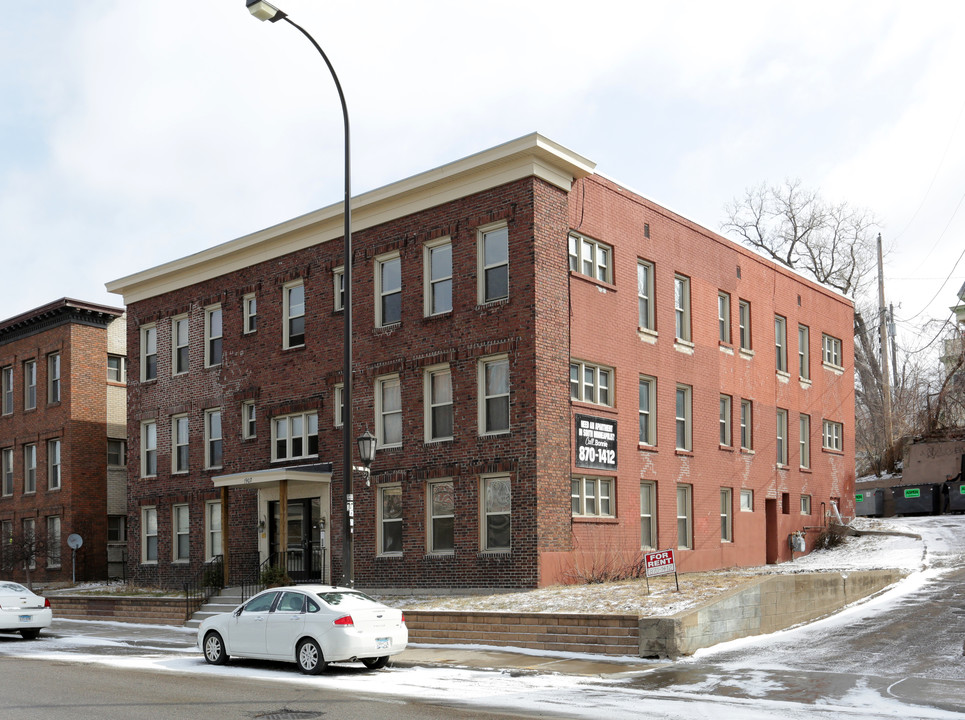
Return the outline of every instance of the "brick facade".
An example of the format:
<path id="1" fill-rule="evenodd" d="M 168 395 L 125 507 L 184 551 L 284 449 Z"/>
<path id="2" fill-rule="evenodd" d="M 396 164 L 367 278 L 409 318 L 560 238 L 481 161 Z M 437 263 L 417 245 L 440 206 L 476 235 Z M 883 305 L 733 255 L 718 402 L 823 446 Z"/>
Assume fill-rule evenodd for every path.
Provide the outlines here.
<path id="1" fill-rule="evenodd" d="M 31 580 L 46 583 L 71 581 L 74 570 L 67 537 L 75 533 L 83 538 L 83 546 L 76 552 L 76 576 L 79 581 L 108 578 L 107 548 L 108 522 L 107 491 L 108 383 L 107 379 L 108 329 L 112 323 L 124 323 L 120 309 L 63 299 L 0 323 L 0 367 L 12 382 L 12 393 L 5 397 L 0 422 L 0 448 L 3 452 L 0 473 L 0 526 L 6 558 L 4 573 L 20 579 L 27 577 L 21 564 L 12 559 L 15 546 L 25 547 L 25 521 L 34 525 L 33 535 L 38 544 Z M 36 362 L 36 384 L 31 390 L 33 374 L 26 366 Z M 54 357 L 59 358 L 59 382 L 55 381 Z M 116 436 L 123 439 L 126 427 L 115 428 Z M 9 478 L 4 463 L 12 461 Z M 124 399 L 115 400 L 123 412 Z M 37 461 L 31 474 L 34 453 Z M 59 467 L 55 457 L 59 446 Z"/>
<path id="2" fill-rule="evenodd" d="M 356 583 L 363 587 L 532 587 L 569 579 L 608 563 L 633 563 L 641 553 L 641 482 L 655 483 L 655 546 L 677 547 L 677 484 L 691 485 L 690 529 L 694 541 L 677 562 L 688 570 L 788 559 L 787 534 L 821 523 L 832 496 L 847 504 L 853 496 L 853 389 L 850 303 L 592 173 L 592 164 L 538 136 L 532 136 L 357 198 L 353 206 L 354 438 L 367 429 L 390 438 L 398 421 L 402 439 L 378 450 L 369 480 L 354 478 Z M 331 208 L 108 285 L 128 301 L 130 573 L 141 581 L 175 586 L 198 573 L 218 532 L 212 503 L 227 500 L 229 565 L 238 576 L 265 560 L 280 532 L 269 514 L 281 493 L 319 505 L 314 541 L 325 545 L 325 578 L 341 576 L 341 428 L 336 425 L 336 388 L 341 383 L 342 312 L 337 310 L 333 272 L 343 263 L 339 213 Z M 616 466 L 588 471 L 577 459 L 575 425 L 578 414 L 617 422 Z M 508 297 L 487 302 L 480 287 L 487 274 L 484 232 L 507 230 Z M 317 412 L 318 452 L 292 455 L 295 444 L 280 438 L 288 459 L 275 458 L 274 419 Z M 432 286 L 426 250 L 448 240 L 451 248 L 451 311 L 427 313 L 425 294 Z M 753 449 L 719 445 L 720 394 L 732 396 L 735 433 L 740 399 L 754 401 Z M 730 292 L 732 330 L 736 335 L 738 298 L 752 304 L 751 353 L 718 340 L 717 297 Z M 572 400 L 568 372 L 574 360 L 610 371 L 610 396 L 604 403 Z M 604 281 L 568 269 L 567 236 L 574 230 L 609 252 Z M 431 373 L 441 370 L 451 383 L 451 438 L 429 439 Z M 654 331 L 639 329 L 636 264 L 642 259 L 654 267 Z M 655 442 L 639 443 L 638 385 L 641 374 L 655 379 Z M 288 287 L 304 287 L 304 345 L 285 349 Z M 674 273 L 690 280 L 689 342 L 674 340 Z M 690 387 L 692 446 L 675 449 L 675 387 Z M 609 486 L 608 502 L 571 510 L 571 479 Z M 487 431 L 482 418 L 487 407 L 495 418 L 502 408 L 496 389 L 504 360 L 509 380 L 509 428 Z M 212 468 L 205 427 L 210 410 L 221 412 L 223 461 Z M 221 363 L 206 368 L 211 309 L 222 311 Z M 187 469 L 175 472 L 172 421 L 188 418 Z M 188 371 L 175 373 L 174 318 L 188 320 Z M 788 372 L 775 373 L 774 313 L 786 318 Z M 811 414 L 810 469 L 799 469 L 797 428 L 801 412 Z M 810 378 L 797 377 L 798 323 L 809 326 Z M 380 328 L 380 293 L 401 289 L 400 316 Z M 786 410 L 788 460 L 775 464 L 775 409 Z M 843 367 L 821 366 L 821 333 L 840 339 Z M 842 424 L 841 451 L 825 452 L 821 447 L 823 418 Z M 143 472 L 145 422 L 156 428 L 156 473 Z M 157 378 L 143 379 L 146 330 L 156 337 Z M 732 490 L 731 538 L 721 542 L 721 487 Z M 245 328 L 245 302 L 257 301 L 257 329 Z M 305 465 L 333 462 L 315 480 L 301 473 Z M 740 490 L 754 491 L 753 511 L 739 512 Z M 507 534 L 500 491 L 508 480 L 510 516 Z M 243 419 L 246 402 L 256 409 L 253 437 Z M 146 537 L 141 519 L 157 515 L 157 534 Z M 811 514 L 800 513 L 802 494 L 811 501 Z M 397 268 L 400 281 L 376 285 Z M 488 401 L 484 383 L 491 369 L 493 383 Z M 190 528 L 175 528 L 176 511 Z M 402 414 L 393 415 L 396 387 Z"/>

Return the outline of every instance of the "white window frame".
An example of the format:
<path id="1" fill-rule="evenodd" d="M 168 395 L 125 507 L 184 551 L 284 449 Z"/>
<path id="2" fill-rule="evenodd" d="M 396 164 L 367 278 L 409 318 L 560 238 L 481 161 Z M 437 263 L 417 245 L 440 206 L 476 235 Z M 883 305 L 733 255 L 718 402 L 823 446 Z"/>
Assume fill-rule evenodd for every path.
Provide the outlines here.
<path id="1" fill-rule="evenodd" d="M 677 548 L 683 550 L 693 550 L 693 486 L 689 484 L 677 484 L 676 491 Z"/>
<path id="2" fill-rule="evenodd" d="M 573 475 L 571 479 L 571 509 L 573 517 L 592 518 L 610 518 L 615 517 L 615 503 L 616 495 L 615 490 L 616 478 L 606 477 Z"/>
<path id="3" fill-rule="evenodd" d="M 223 454 L 224 450 L 223 431 L 223 416 L 221 408 L 205 409 L 204 417 L 205 469 L 217 469 L 223 467 Z"/>
<path id="4" fill-rule="evenodd" d="M 190 512 L 188 504 L 176 504 L 172 506 L 172 562 L 177 563 L 186 563 L 190 562 Z M 181 540 L 186 539 L 187 547 L 182 555 Z"/>
<path id="5" fill-rule="evenodd" d="M 480 477 L 480 498 L 481 502 L 480 515 L 480 546 L 484 552 L 497 552 L 501 553 L 510 552 L 512 547 L 512 484 L 510 476 L 503 474 L 497 475 L 484 475 Z M 504 517 L 509 524 L 509 543 L 504 545 L 491 544 L 489 529 L 491 517 Z M 492 510 L 491 499 L 497 501 L 496 493 L 492 488 L 496 487 L 497 482 L 501 488 L 504 482 L 509 494 L 508 510 L 501 507 Z"/>
<path id="6" fill-rule="evenodd" d="M 730 395 L 720 394 L 719 442 L 721 446 L 726 447 L 732 446 L 732 398 Z"/>
<path id="7" fill-rule="evenodd" d="M 799 414 L 799 439 L 800 461 L 800 469 L 811 469 L 810 446 L 810 415 L 804 414 Z"/>
<path id="8" fill-rule="evenodd" d="M 675 334 L 676 341 L 691 342 L 692 335 L 691 324 L 691 283 L 688 277 L 675 272 L 674 281 Z"/>
<path id="9" fill-rule="evenodd" d="M 753 451 L 753 401 L 746 399 L 741 399 L 741 404 L 740 427 L 741 432 L 740 443 L 740 449 L 744 451 Z"/>
<path id="10" fill-rule="evenodd" d="M 742 489 L 740 492 L 740 512 L 754 512 L 754 491 L 751 489 Z"/>
<path id="11" fill-rule="evenodd" d="M 223 537 L 222 516 L 222 505 L 220 500 L 212 500 L 205 503 L 205 557 L 206 561 L 211 561 L 214 557 L 222 555 L 222 541 Z"/>
<path id="12" fill-rule="evenodd" d="M 172 353 L 171 369 L 172 375 L 178 375 L 188 373 L 190 365 L 190 327 L 189 318 L 186 314 L 172 318 L 171 323 L 171 343 Z M 182 348 L 185 350 L 184 357 L 184 365 L 182 369 L 180 362 L 179 353 Z M 181 337 L 181 331 L 182 327 L 184 331 L 184 338 Z"/>
<path id="13" fill-rule="evenodd" d="M 257 408 L 254 400 L 249 400 L 241 402 L 241 412 L 242 434 L 243 439 L 251 439 L 257 437 Z"/>
<path id="14" fill-rule="evenodd" d="M 656 389 L 657 383 L 656 378 L 648 376 L 640 376 L 638 392 L 639 428 L 638 443 L 652 447 L 657 445 L 656 428 Z"/>
<path id="15" fill-rule="evenodd" d="M 224 347 L 223 342 L 223 308 L 219 304 L 205 308 L 205 326 L 204 330 L 205 340 L 205 368 L 220 366 L 223 362 Z"/>
<path id="16" fill-rule="evenodd" d="M 344 306 L 344 265 L 333 268 L 332 273 L 333 299 L 333 311 L 338 312 L 343 310 Z"/>
<path id="17" fill-rule="evenodd" d="M 723 291 L 718 291 L 718 320 L 719 342 L 727 344 L 731 344 L 730 294 Z"/>
<path id="18" fill-rule="evenodd" d="M 58 403 L 61 401 L 61 356 L 59 352 L 54 352 L 47 355 L 47 404 Z"/>
<path id="19" fill-rule="evenodd" d="M 13 495 L 14 477 L 14 447 L 0 449 L 0 496 L 9 497 Z"/>
<path id="20" fill-rule="evenodd" d="M 190 470 L 190 425 L 188 415 L 180 414 L 171 417 L 171 474 L 187 474 Z M 184 466 L 180 467 L 180 450 L 184 448 Z"/>
<path id="21" fill-rule="evenodd" d="M 381 449 L 402 447 L 404 439 L 402 389 L 400 377 L 397 373 L 376 378 L 375 387 L 375 407 L 377 447 Z M 398 419 L 398 437 L 387 437 L 386 423 Z M 386 390 L 393 390 L 398 394 L 398 407 L 393 403 L 386 403 Z"/>
<path id="22" fill-rule="evenodd" d="M 838 452 L 843 452 L 843 424 L 832 420 L 823 419 L 822 445 L 823 449 Z"/>
<path id="23" fill-rule="evenodd" d="M 834 369 L 839 370 L 843 369 L 842 344 L 841 340 L 827 334 L 822 334 L 822 354 L 823 364 Z"/>
<path id="24" fill-rule="evenodd" d="M 158 517 L 157 509 L 155 506 L 141 507 L 141 564 L 157 565 L 159 554 Z M 154 543 L 153 558 L 149 549 L 151 537 L 154 539 Z"/>
<path id="25" fill-rule="evenodd" d="M 451 368 L 447 363 L 424 368 L 424 439 L 426 443 L 452 440 L 454 436 L 454 401 Z M 437 410 L 441 413 L 448 412 L 449 433 L 436 434 L 435 420 Z M 448 398 L 439 396 L 435 382 L 436 378 L 445 378 L 448 386 Z"/>
<path id="26" fill-rule="evenodd" d="M 307 299 L 303 280 L 299 279 L 285 284 L 282 288 L 283 300 L 283 319 L 282 323 L 283 337 L 283 349 L 290 349 L 304 347 L 306 336 L 306 313 Z M 298 341 L 299 333 L 292 333 L 292 321 L 302 320 L 302 327 L 301 340 Z M 302 297 L 302 303 L 292 303 L 292 291 L 300 289 Z"/>
<path id="27" fill-rule="evenodd" d="M 343 410 L 344 387 L 344 383 L 340 383 L 333 386 L 333 419 L 334 427 L 342 427 L 343 423 L 344 409 Z"/>
<path id="28" fill-rule="evenodd" d="M 477 228 L 477 282 L 478 304 L 483 305 L 507 300 L 509 296 L 509 247 L 508 226 L 504 221 L 493 225 Z M 502 295 L 494 295 L 490 297 L 487 291 L 487 278 L 490 272 L 494 272 L 505 267 L 506 285 L 506 293 Z M 486 249 L 489 238 L 497 236 L 501 233 L 505 233 L 505 245 L 506 249 L 505 260 L 501 257 L 494 258 L 492 262 L 487 262 L 487 256 Z"/>
<path id="29" fill-rule="evenodd" d="M 752 341 L 751 308 L 750 301 L 739 299 L 738 307 L 739 325 L 739 348 L 747 354 L 753 351 Z"/>
<path id="30" fill-rule="evenodd" d="M 377 556 L 399 556 L 403 555 L 404 531 L 404 500 L 401 483 L 386 483 L 378 486 L 377 519 Z M 386 545 L 389 534 L 385 532 L 388 524 L 393 528 L 398 527 L 399 548 L 387 548 Z M 386 500 L 389 496 L 398 498 L 398 517 L 386 517 Z M 394 531 L 392 537 L 397 536 Z"/>
<path id="31" fill-rule="evenodd" d="M 62 524 L 60 516 L 48 516 L 46 519 L 46 568 L 60 568 L 62 565 Z"/>
<path id="32" fill-rule="evenodd" d="M 692 387 L 688 385 L 677 384 L 675 394 L 675 446 L 677 450 L 691 452 L 693 447 L 692 426 Z M 683 407 L 680 406 L 683 400 Z"/>
<path id="33" fill-rule="evenodd" d="M 453 306 L 452 242 L 450 237 L 446 236 L 424 244 L 424 313 L 426 317 L 451 313 Z M 449 257 L 448 267 L 436 268 L 433 261 L 437 253 L 441 253 L 448 249 Z M 448 287 L 448 304 L 443 303 L 444 295 L 437 293 L 437 288 Z M 438 275 L 434 273 L 441 271 Z M 444 257 L 440 254 L 440 258 Z"/>
<path id="34" fill-rule="evenodd" d="M 243 334 L 251 334 L 257 332 L 258 326 L 257 297 L 255 293 L 244 294 L 242 299 L 243 317 Z"/>
<path id="35" fill-rule="evenodd" d="M 317 411 L 305 411 L 298 413 L 294 413 L 273 417 L 271 421 L 271 462 L 284 462 L 296 459 L 318 457 L 318 420 Z M 296 437 L 301 447 L 300 452 L 296 455 Z M 284 442 L 284 454 L 279 453 L 279 445 Z M 279 432 L 283 427 L 284 433 Z M 296 431 L 300 426 L 300 431 Z"/>
<path id="36" fill-rule="evenodd" d="M 62 486 L 62 460 L 61 456 L 62 448 L 62 441 L 59 439 L 52 439 L 47 441 L 47 446 L 48 490 L 59 490 Z"/>
<path id="37" fill-rule="evenodd" d="M 731 488 L 720 488 L 720 508 L 721 530 L 721 543 L 733 543 L 733 492 Z"/>
<path id="38" fill-rule="evenodd" d="M 24 487 L 23 494 L 36 494 L 37 449 L 36 443 L 28 443 L 23 446 L 23 458 L 24 462 L 23 469 L 23 475 Z"/>
<path id="39" fill-rule="evenodd" d="M 808 516 L 812 514 L 812 508 L 811 495 L 803 494 L 800 497 L 800 514 Z"/>
<path id="40" fill-rule="evenodd" d="M 810 380 L 809 342 L 809 328 L 807 325 L 799 324 L 798 329 L 798 342 L 799 378 L 803 380 Z"/>
<path id="41" fill-rule="evenodd" d="M 141 326 L 139 335 L 140 339 L 140 376 L 141 382 L 156 381 L 158 374 L 157 331 L 156 324 L 152 324 Z M 151 357 L 154 363 L 153 373 L 148 372 Z"/>
<path id="42" fill-rule="evenodd" d="M 24 381 L 24 411 L 36 409 L 37 405 L 37 362 L 34 358 L 23 362 L 22 366 Z"/>
<path id="43" fill-rule="evenodd" d="M 483 436 L 489 436 L 509 433 L 511 429 L 511 399 L 512 381 L 510 375 L 509 355 L 499 355 L 481 358 L 478 363 L 478 435 Z M 490 366 L 505 365 L 506 385 L 505 391 L 501 388 L 490 388 L 488 380 Z M 491 416 L 496 414 L 490 412 L 490 403 L 494 404 L 505 397 L 505 427 L 497 426 L 489 430 Z"/>
<path id="44" fill-rule="evenodd" d="M 787 322 L 786 318 L 780 315 L 775 315 L 775 345 L 776 371 L 779 373 L 788 374 L 787 342 Z"/>
<path id="45" fill-rule="evenodd" d="M 569 269 L 574 272 L 607 284 L 613 284 L 613 247 L 607 244 L 574 231 L 570 231 L 568 240 Z"/>
<path id="46" fill-rule="evenodd" d="M 776 440 L 775 446 L 776 450 L 776 462 L 779 467 L 787 467 L 789 461 L 788 457 L 789 453 L 788 444 L 788 411 L 779 407 L 776 411 L 775 436 Z"/>
<path id="47" fill-rule="evenodd" d="M 157 425 L 156 420 L 150 420 L 142 421 L 141 426 L 140 478 L 157 477 L 158 468 L 157 459 Z M 153 473 L 151 471 L 153 464 Z"/>
<path id="48" fill-rule="evenodd" d="M 641 544 L 641 549 L 647 550 L 657 548 L 657 516 L 656 483 L 651 481 L 642 481 L 640 485 Z"/>
<path id="49" fill-rule="evenodd" d="M 426 493 L 427 518 L 426 522 L 427 536 L 427 549 L 430 554 L 439 555 L 450 555 L 455 553 L 455 486 L 452 478 L 444 478 L 427 482 Z M 437 522 L 447 522 L 451 525 L 452 547 L 437 547 L 437 535 L 436 526 Z M 436 503 L 437 491 L 444 496 L 447 489 L 452 508 L 445 507 L 445 502 L 441 507 Z"/>
<path id="50" fill-rule="evenodd" d="M 2 395 L 2 415 L 9 415 L 13 413 L 14 409 L 14 376 L 13 365 L 0 368 L 0 395 Z"/>
<path id="51" fill-rule="evenodd" d="M 642 259 L 638 259 L 637 266 L 638 324 L 638 328 L 650 331 L 655 331 L 654 314 L 654 287 L 655 267 L 653 263 Z"/>
<path id="52" fill-rule="evenodd" d="M 126 357 L 122 355 L 108 354 L 107 381 L 123 384 L 126 384 Z M 113 360 L 116 365 L 116 367 L 111 366 Z"/>
<path id="53" fill-rule="evenodd" d="M 570 394 L 571 400 L 599 405 L 607 407 L 614 407 L 615 370 L 609 367 L 580 360 L 570 360 Z M 576 374 L 576 382 L 574 382 L 574 370 Z"/>
<path id="54" fill-rule="evenodd" d="M 108 444 L 107 463 L 108 467 L 125 467 L 127 463 L 126 456 L 126 439 L 108 438 L 107 442 Z M 115 443 L 118 449 L 117 455 L 119 462 L 112 464 L 111 459 L 113 454 L 111 450 L 112 443 Z"/>
<path id="55" fill-rule="evenodd" d="M 400 252 L 396 251 L 387 254 L 376 256 L 374 266 L 375 278 L 374 282 L 375 294 L 375 319 L 376 327 L 387 327 L 401 324 L 402 308 L 402 277 L 401 256 Z M 398 318 L 387 318 L 384 305 L 387 299 L 394 296 L 398 296 Z M 398 285 L 384 286 L 389 280 L 384 268 L 391 263 L 395 263 L 398 267 Z"/>

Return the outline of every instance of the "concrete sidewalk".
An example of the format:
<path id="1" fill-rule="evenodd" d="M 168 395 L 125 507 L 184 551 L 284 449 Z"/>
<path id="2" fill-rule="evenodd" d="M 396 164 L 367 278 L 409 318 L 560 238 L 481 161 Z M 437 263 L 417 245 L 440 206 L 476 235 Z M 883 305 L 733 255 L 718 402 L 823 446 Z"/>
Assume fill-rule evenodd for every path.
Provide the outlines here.
<path id="1" fill-rule="evenodd" d="M 611 658 L 583 655 L 570 657 L 534 654 L 530 651 L 508 648 L 504 650 L 486 647 L 410 644 L 404 652 L 393 657 L 390 664 L 397 667 L 453 667 L 482 670 L 505 671 L 514 674 L 559 674 L 596 677 L 625 677 L 646 672 L 668 664 L 625 656 Z M 85 651 L 90 653 L 98 638 L 111 642 L 104 648 L 114 654 L 119 652 L 118 645 L 128 647 L 129 651 L 136 652 L 140 649 L 162 649 L 177 653 L 200 652 L 196 647 L 196 630 L 178 626 L 133 624 L 124 622 L 75 620 L 55 618 L 52 626 L 41 634 L 41 639 L 47 636 L 54 638 L 84 637 L 90 640 L 83 645 Z"/>

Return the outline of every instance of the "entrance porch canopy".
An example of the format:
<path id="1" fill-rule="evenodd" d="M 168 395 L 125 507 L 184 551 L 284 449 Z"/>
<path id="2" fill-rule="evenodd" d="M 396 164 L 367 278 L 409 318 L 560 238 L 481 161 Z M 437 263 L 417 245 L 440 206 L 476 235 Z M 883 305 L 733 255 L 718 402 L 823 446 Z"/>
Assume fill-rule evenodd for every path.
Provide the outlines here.
<path id="1" fill-rule="evenodd" d="M 255 489 L 278 488 L 279 496 L 279 546 L 285 548 L 288 544 L 288 482 L 330 484 L 332 472 L 332 463 L 317 463 L 319 464 L 271 468 L 212 477 L 213 486 L 221 489 L 222 553 L 225 585 L 229 585 L 229 542 L 231 525 L 229 519 L 229 500 L 228 489 L 232 487 L 245 487 Z"/>

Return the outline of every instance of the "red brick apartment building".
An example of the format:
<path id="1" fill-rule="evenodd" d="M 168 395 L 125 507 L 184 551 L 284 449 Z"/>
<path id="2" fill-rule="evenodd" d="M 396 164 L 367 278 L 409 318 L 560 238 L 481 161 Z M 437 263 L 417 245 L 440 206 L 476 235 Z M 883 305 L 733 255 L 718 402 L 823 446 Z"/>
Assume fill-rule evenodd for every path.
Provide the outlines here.
<path id="1" fill-rule="evenodd" d="M 789 534 L 821 527 L 833 503 L 850 514 L 854 483 L 852 304 L 843 298 L 594 173 L 594 164 L 536 133 L 365 194 L 353 200 L 354 438 L 370 428 L 380 441 L 369 483 L 354 478 L 355 580 L 363 587 L 449 588 L 542 586 L 638 561 L 642 550 L 677 548 L 679 567 L 688 571 L 789 560 Z M 340 578 L 342 483 L 341 479 L 342 223 L 340 203 L 108 284 L 128 304 L 129 412 L 129 511 L 131 575 L 147 582 L 177 584 L 227 548 L 232 576 L 252 571 L 278 550 L 280 505 L 287 507 L 288 549 L 311 574 Z"/>
<path id="2" fill-rule="evenodd" d="M 126 326 L 121 309 L 64 298 L 0 322 L 0 569 L 2 576 L 25 580 L 29 570 L 30 580 L 47 584 L 79 580 L 93 580 L 124 575 L 126 552 L 126 388 L 124 382 Z M 76 568 L 67 541 L 75 533 L 84 543 L 76 552 Z"/>

